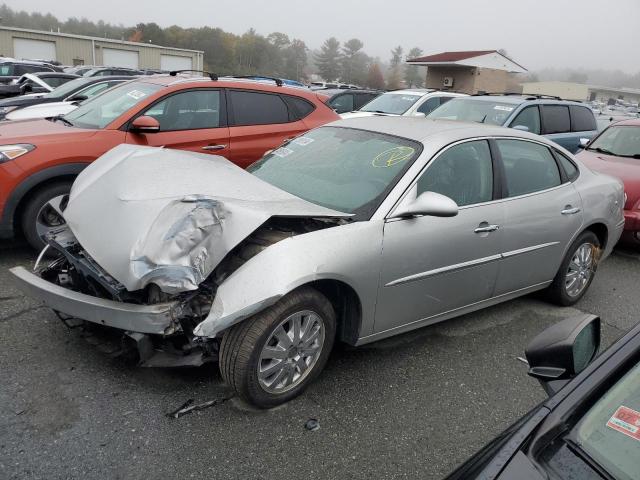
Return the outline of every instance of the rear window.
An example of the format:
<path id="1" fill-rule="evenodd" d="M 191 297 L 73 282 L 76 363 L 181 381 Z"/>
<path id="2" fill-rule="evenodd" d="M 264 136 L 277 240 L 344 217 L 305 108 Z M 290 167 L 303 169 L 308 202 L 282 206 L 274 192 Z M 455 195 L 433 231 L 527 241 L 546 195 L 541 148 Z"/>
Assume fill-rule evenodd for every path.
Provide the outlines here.
<path id="1" fill-rule="evenodd" d="M 270 124 L 289 123 L 289 114 L 287 106 L 283 100 L 279 95 L 246 91 L 231 90 L 229 93 L 233 109 L 234 125 L 240 126 Z"/>
<path id="2" fill-rule="evenodd" d="M 298 97 L 285 95 L 281 98 L 283 98 L 287 105 L 289 109 L 289 116 L 291 121 L 295 121 L 300 120 L 306 117 L 315 110 L 315 106 L 308 101 Z"/>
<path id="3" fill-rule="evenodd" d="M 590 131 L 597 130 L 597 126 L 594 115 L 591 109 L 586 107 L 576 106 L 570 106 L 570 110 L 572 130 L 577 132 L 584 131 Z"/>
<path id="4" fill-rule="evenodd" d="M 564 133 L 569 132 L 571 129 L 569 110 L 568 106 L 564 105 L 544 105 L 542 108 L 543 121 L 545 134 Z"/>

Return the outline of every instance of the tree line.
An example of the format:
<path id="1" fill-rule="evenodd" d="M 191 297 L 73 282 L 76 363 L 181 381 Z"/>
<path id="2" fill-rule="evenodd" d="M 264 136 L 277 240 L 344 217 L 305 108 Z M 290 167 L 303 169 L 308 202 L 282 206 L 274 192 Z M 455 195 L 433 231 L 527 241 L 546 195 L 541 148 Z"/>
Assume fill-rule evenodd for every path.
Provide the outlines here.
<path id="1" fill-rule="evenodd" d="M 205 69 L 223 75 L 227 74 L 248 75 L 255 74 L 280 77 L 309 82 L 312 74 L 317 74 L 326 81 L 333 82 L 338 81 L 378 89 L 396 89 L 404 85 L 417 87 L 423 85 L 425 70 L 415 66 L 404 65 L 404 59 L 422 56 L 422 50 L 416 47 L 408 51 L 405 57 L 403 47 L 399 46 L 391 51 L 388 61 L 372 57 L 365 52 L 363 42 L 355 37 L 342 43 L 334 37 L 327 39 L 318 51 L 312 51 L 302 39 L 292 38 L 280 31 L 262 35 L 251 29 L 240 36 L 214 27 L 184 28 L 176 25 L 164 28 L 154 23 L 140 23 L 134 26 L 115 25 L 102 21 L 94 22 L 87 19 L 73 17 L 63 21 L 49 13 L 45 14 L 15 10 L 2 3 L 0 7 L 0 15 L 3 25 L 24 28 L 132 41 L 188 49 L 204 51 Z"/>

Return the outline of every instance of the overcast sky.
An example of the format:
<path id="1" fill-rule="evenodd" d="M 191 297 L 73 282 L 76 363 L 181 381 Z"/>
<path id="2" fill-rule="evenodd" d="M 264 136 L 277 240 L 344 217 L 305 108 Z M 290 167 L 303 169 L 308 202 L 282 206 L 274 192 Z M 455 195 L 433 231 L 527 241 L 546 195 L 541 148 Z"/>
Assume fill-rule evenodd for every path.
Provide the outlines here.
<path id="1" fill-rule="evenodd" d="M 185 27 L 209 25 L 240 34 L 252 27 L 262 34 L 280 31 L 305 41 L 310 48 L 318 48 L 327 37 L 334 36 L 343 41 L 356 37 L 363 40 L 366 53 L 387 60 L 393 47 L 400 44 L 407 50 L 417 45 L 427 54 L 450 50 L 506 49 L 513 59 L 531 70 L 547 67 L 574 67 L 618 69 L 631 73 L 640 72 L 640 0 L 455 0 L 446 2 L 431 0 L 320 0 L 267 1 L 246 0 L 1 0 L 12 8 L 53 14 L 62 19 L 72 16 L 104 21 L 128 26 L 143 22 L 155 22 L 162 26 L 175 24 Z"/>

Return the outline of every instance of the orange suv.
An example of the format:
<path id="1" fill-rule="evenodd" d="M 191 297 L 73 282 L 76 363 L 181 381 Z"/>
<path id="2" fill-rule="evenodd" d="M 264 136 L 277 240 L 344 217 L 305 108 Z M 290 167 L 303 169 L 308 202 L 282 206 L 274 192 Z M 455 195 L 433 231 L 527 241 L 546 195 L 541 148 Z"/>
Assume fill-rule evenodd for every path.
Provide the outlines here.
<path id="1" fill-rule="evenodd" d="M 43 248 L 42 235 L 63 223 L 60 206 L 76 175 L 91 162 L 112 148 L 122 143 L 167 147 L 221 155 L 244 168 L 284 141 L 317 126 L 340 118 L 325 102 L 326 98 L 304 88 L 285 87 L 280 80 L 260 81 L 237 78 L 197 77 L 174 74 L 140 78 L 110 89 L 65 116 L 46 119 L 9 122 L 0 125 L 0 238 L 9 238 L 19 231 L 34 248 Z"/>

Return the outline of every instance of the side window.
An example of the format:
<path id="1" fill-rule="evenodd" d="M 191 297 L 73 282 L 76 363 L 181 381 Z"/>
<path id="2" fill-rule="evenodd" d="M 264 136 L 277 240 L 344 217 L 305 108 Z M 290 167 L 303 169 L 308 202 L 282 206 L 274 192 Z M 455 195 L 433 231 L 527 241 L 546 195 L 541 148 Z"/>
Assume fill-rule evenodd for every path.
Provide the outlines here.
<path id="1" fill-rule="evenodd" d="M 593 112 L 590 108 L 579 106 L 570 106 L 571 123 L 572 131 L 576 132 L 597 130 L 597 124 Z"/>
<path id="2" fill-rule="evenodd" d="M 52 87 L 57 87 L 71 80 L 71 78 L 59 77 L 51 77 L 53 78 L 48 78 L 44 81 Z"/>
<path id="3" fill-rule="evenodd" d="M 544 105 L 542 108 L 542 113 L 544 125 L 544 134 L 565 133 L 571 130 L 570 125 L 569 106 L 561 105 Z"/>
<path id="4" fill-rule="evenodd" d="M 484 140 L 477 140 L 464 143 L 451 147 L 432 161 L 419 179 L 417 185 L 418 195 L 427 191 L 439 193 L 452 199 L 460 206 L 470 205 L 490 201 L 493 197 L 493 167 L 488 142 Z"/>
<path id="5" fill-rule="evenodd" d="M 557 164 L 552 154 L 548 148 L 540 144 L 519 140 L 496 140 L 502 157 L 508 192 L 508 197 L 513 197 L 551 188 L 561 184 L 561 179 Z"/>
<path id="6" fill-rule="evenodd" d="M 378 96 L 377 94 L 366 93 L 362 93 L 360 94 L 356 94 L 355 97 L 355 101 L 354 110 L 358 110 L 367 103 Z"/>
<path id="7" fill-rule="evenodd" d="M 528 131 L 536 134 L 540 134 L 541 130 L 540 125 L 540 118 L 539 111 L 537 106 L 531 106 L 523 109 L 510 124 L 511 128 L 518 126 L 522 126 L 527 127 Z"/>
<path id="8" fill-rule="evenodd" d="M 216 128 L 220 126 L 220 90 L 211 90 L 197 89 L 183 92 L 169 96 L 152 106 L 143 114 L 157 119 L 160 124 L 160 131 L 166 131 L 193 130 L 197 129 Z"/>
<path id="9" fill-rule="evenodd" d="M 330 107 L 334 109 L 338 113 L 344 113 L 353 111 L 355 109 L 354 102 L 354 94 L 341 94 L 332 99 L 329 103 Z"/>
<path id="10" fill-rule="evenodd" d="M 440 104 L 440 98 L 438 97 L 432 97 L 428 99 L 423 103 L 423 104 L 418 107 L 417 112 L 423 113 L 427 115 L 432 111 L 436 109 Z"/>
<path id="11" fill-rule="evenodd" d="M 102 92 L 107 89 L 112 85 L 106 82 L 104 83 L 99 83 L 88 87 L 76 93 L 75 95 L 83 95 L 90 98 Z"/>
<path id="12" fill-rule="evenodd" d="M 557 151 L 555 151 L 556 156 L 558 159 L 561 166 L 565 172 L 567 176 L 567 178 L 571 181 L 575 180 L 578 176 L 578 169 L 574 163 L 561 153 Z"/>
<path id="13" fill-rule="evenodd" d="M 230 90 L 229 93 L 233 108 L 234 124 L 239 126 L 248 125 L 277 124 L 289 122 L 289 115 L 287 106 L 280 96 L 275 94 L 270 94 L 247 91 Z"/>
<path id="14" fill-rule="evenodd" d="M 455 97 L 440 97 L 440 105 L 442 105 L 453 99 Z"/>
<path id="15" fill-rule="evenodd" d="M 287 95 L 282 96 L 289 109 L 289 115 L 290 121 L 297 121 L 303 119 L 315 110 L 315 106 L 308 101 L 298 97 Z"/>

